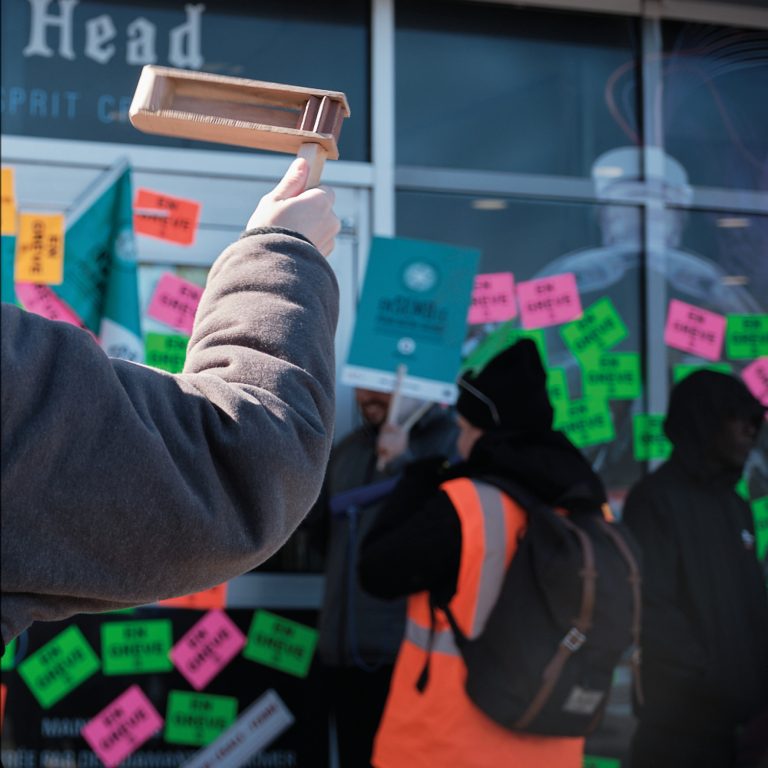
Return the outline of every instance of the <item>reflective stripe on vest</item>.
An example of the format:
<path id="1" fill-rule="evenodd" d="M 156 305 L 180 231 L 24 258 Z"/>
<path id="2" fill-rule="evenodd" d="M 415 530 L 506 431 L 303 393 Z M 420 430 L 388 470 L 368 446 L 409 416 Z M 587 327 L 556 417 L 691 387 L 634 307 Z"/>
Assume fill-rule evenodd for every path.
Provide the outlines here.
<path id="1" fill-rule="evenodd" d="M 441 488 L 449 497 L 461 521 L 462 541 L 461 565 L 457 594 L 451 602 L 451 608 L 459 625 L 468 637 L 475 637 L 480 634 L 497 599 L 505 573 L 525 518 L 519 507 L 494 486 L 463 477 L 443 484 Z M 405 638 L 424 651 L 430 650 L 430 620 L 428 604 L 425 600 L 419 609 L 409 610 Z M 443 619 L 435 629 L 431 646 L 432 651 L 453 655 L 459 655 L 452 632 Z M 474 579 L 474 569 L 480 568 Z"/>

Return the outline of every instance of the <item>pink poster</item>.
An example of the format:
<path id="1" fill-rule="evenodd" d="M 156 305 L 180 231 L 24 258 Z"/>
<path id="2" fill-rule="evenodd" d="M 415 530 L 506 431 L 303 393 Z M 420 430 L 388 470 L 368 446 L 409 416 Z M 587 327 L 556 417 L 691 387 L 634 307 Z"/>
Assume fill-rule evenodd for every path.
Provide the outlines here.
<path id="1" fill-rule="evenodd" d="M 147 311 L 148 316 L 166 324 L 187 335 L 191 335 L 195 316 L 203 291 L 202 287 L 178 277 L 171 273 L 166 273 L 161 276 L 156 287 Z"/>
<path id="2" fill-rule="evenodd" d="M 473 290 L 468 318 L 468 323 L 471 325 L 506 321 L 516 316 L 517 312 L 513 274 L 509 272 L 476 275 Z"/>
<path id="3" fill-rule="evenodd" d="M 711 361 L 720 360 L 726 329 L 726 317 L 678 300 L 672 299 L 669 305 L 664 335 L 664 341 L 667 346 L 678 349 Z"/>
<path id="4" fill-rule="evenodd" d="M 755 397 L 764 405 L 768 406 L 768 357 L 763 357 L 754 361 L 742 371 L 742 377 L 747 386 Z"/>
<path id="5" fill-rule="evenodd" d="M 533 329 L 562 324 L 581 317 L 582 309 L 575 276 L 572 272 L 518 283 L 517 294 L 520 307 L 521 322 L 524 329 Z"/>
<path id="6" fill-rule="evenodd" d="M 171 650 L 170 657 L 179 671 L 197 691 L 203 690 L 208 683 L 240 652 L 246 641 L 245 636 L 223 611 L 213 610 L 203 616 L 178 642 Z"/>
<path id="7" fill-rule="evenodd" d="M 153 735 L 163 727 L 163 720 L 138 685 L 133 685 L 98 714 L 81 729 L 82 735 L 105 766 L 109 768 L 116 766 L 137 750 Z"/>
<path id="8" fill-rule="evenodd" d="M 87 330 L 84 323 L 78 316 L 49 286 L 40 284 L 18 282 L 14 285 L 17 298 L 27 311 L 40 315 L 48 319 L 68 323 Z"/>

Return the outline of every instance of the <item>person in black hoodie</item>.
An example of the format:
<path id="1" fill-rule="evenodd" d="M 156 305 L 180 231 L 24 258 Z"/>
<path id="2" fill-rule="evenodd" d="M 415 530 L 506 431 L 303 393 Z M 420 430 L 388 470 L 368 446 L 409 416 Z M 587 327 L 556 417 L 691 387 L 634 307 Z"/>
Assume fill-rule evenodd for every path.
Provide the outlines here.
<path id="1" fill-rule="evenodd" d="M 737 734 L 739 726 L 768 708 L 768 597 L 755 553 L 753 521 L 748 504 L 734 491 L 750 451 L 756 443 L 765 410 L 738 378 L 712 371 L 697 371 L 677 384 L 672 390 L 664 429 L 674 447 L 670 459 L 630 490 L 622 517 L 642 548 L 644 557 L 642 649 L 642 706 L 636 696 L 636 711 L 639 721 L 632 744 L 632 768 L 726 768 L 737 764 Z"/>
<path id="2" fill-rule="evenodd" d="M 358 571 L 361 587 L 374 596 L 390 599 L 425 591 L 430 593 L 433 604 L 447 604 L 456 593 L 462 552 L 462 529 L 459 516 L 446 492 L 439 487 L 443 482 L 459 477 L 480 478 L 494 476 L 512 481 L 546 503 L 572 511 L 599 509 L 607 502 L 603 484 L 579 450 L 560 432 L 552 430 L 553 410 L 546 391 L 546 375 L 534 343 L 526 338 L 501 353 L 475 376 L 466 373 L 458 380 L 459 396 L 456 406 L 459 428 L 457 451 L 463 461 L 450 466 L 442 459 L 421 460 L 411 464 L 361 544 Z"/>

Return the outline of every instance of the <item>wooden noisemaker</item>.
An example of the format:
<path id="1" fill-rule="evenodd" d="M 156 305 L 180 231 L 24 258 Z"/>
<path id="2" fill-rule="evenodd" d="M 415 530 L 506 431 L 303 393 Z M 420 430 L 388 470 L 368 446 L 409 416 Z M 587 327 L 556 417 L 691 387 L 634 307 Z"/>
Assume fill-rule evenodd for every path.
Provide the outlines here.
<path id="1" fill-rule="evenodd" d="M 306 188 L 317 187 L 326 158 L 337 159 L 339 155 L 337 145 L 343 119 L 351 115 L 345 93 L 291 86 L 179 69 L 145 65 L 142 70 L 129 112 L 131 123 L 143 132 L 295 154 L 308 159 L 311 170 Z"/>

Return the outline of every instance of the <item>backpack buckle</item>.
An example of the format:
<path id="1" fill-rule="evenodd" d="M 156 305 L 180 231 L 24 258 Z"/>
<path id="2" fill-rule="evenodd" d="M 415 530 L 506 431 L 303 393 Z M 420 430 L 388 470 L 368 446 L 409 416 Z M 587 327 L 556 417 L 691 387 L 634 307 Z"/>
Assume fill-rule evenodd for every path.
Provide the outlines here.
<path id="1" fill-rule="evenodd" d="M 585 635 L 575 627 L 572 627 L 560 643 L 571 652 L 576 652 L 584 643 L 587 639 Z"/>

